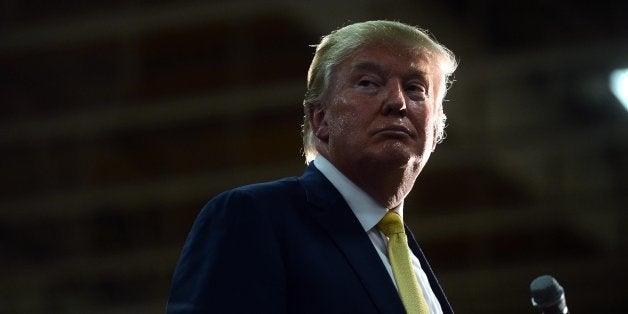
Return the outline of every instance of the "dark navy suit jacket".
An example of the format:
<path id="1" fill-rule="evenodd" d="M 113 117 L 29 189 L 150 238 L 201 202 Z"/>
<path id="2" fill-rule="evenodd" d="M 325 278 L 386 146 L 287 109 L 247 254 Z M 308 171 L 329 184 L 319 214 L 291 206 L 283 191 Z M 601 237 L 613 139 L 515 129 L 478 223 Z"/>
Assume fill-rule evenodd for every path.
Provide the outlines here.
<path id="1" fill-rule="evenodd" d="M 185 244 L 175 272 L 166 313 L 261 313 L 330 314 L 334 313 L 363 314 L 375 313 L 398 314 L 405 312 L 393 282 L 369 238 L 341 195 L 317 168 L 311 164 L 302 177 L 289 178 L 273 182 L 246 186 L 222 193 L 207 204 L 197 218 Z M 418 258 L 445 313 L 453 313 L 445 296 L 425 258 L 408 229 L 410 248 Z"/>

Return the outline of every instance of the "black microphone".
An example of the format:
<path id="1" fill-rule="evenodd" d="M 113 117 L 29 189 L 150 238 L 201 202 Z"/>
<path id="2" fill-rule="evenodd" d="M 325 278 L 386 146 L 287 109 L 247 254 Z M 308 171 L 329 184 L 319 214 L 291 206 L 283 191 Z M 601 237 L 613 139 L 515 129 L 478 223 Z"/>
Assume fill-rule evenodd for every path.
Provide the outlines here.
<path id="1" fill-rule="evenodd" d="M 546 275 L 538 277 L 531 282 L 530 287 L 532 298 L 532 305 L 541 311 L 542 314 L 569 314 L 568 308 L 567 308 L 564 290 L 556 280 L 552 276 Z"/>

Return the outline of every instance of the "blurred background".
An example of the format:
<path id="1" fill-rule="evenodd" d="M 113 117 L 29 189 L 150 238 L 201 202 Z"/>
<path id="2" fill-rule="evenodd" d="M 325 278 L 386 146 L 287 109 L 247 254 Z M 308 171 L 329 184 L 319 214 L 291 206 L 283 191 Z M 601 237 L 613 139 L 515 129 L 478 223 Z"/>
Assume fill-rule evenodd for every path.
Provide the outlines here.
<path id="1" fill-rule="evenodd" d="M 302 174 L 304 167 L 300 143 L 301 106 L 307 68 L 320 36 L 348 23 L 372 19 L 393 19 L 427 28 L 462 61 L 444 109 L 449 117 L 446 140 L 437 149 L 406 203 L 406 218 L 426 252 L 457 313 L 537 313 L 530 304 L 529 283 L 538 275 L 551 274 L 564 286 L 572 313 L 628 313 L 628 212 L 628 112 L 608 88 L 611 71 L 628 67 L 628 2 L 506 1 L 439 0 L 411 1 L 159 1 L 71 1 L 11 0 L 0 3 L 0 304 L 0 313 L 164 313 L 172 272 L 192 222 L 204 203 L 221 191 L 244 184 Z"/>

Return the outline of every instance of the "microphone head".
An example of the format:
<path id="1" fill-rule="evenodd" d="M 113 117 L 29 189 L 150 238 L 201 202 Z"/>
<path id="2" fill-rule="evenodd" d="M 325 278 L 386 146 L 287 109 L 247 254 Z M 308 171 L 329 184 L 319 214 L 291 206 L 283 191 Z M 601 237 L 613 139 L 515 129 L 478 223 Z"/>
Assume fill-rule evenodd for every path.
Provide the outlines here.
<path id="1" fill-rule="evenodd" d="M 567 313 L 567 309 L 563 287 L 551 276 L 547 275 L 539 276 L 531 282 L 530 287 L 532 298 L 532 304 L 544 313 Z"/>

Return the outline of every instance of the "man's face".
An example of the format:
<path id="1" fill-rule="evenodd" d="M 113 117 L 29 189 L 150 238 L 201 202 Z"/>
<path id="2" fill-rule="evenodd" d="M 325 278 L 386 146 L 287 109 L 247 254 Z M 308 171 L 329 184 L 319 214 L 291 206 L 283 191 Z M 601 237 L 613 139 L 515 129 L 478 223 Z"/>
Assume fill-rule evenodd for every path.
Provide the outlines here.
<path id="1" fill-rule="evenodd" d="M 318 150 L 347 175 L 351 176 L 349 172 L 364 166 L 408 167 L 418 174 L 427 161 L 431 152 L 435 146 L 435 135 L 441 110 L 437 102 L 437 98 L 441 91 L 443 77 L 435 61 L 420 50 L 406 48 L 396 45 L 372 45 L 361 48 L 347 58 L 336 70 L 333 76 L 328 93 L 319 109 L 314 110 L 315 118 L 320 121 L 313 131 L 322 142 Z"/>

